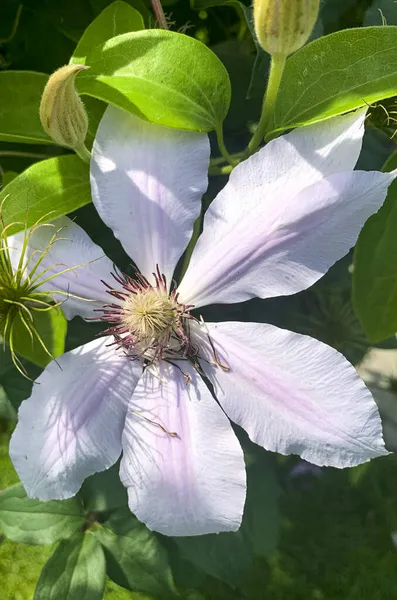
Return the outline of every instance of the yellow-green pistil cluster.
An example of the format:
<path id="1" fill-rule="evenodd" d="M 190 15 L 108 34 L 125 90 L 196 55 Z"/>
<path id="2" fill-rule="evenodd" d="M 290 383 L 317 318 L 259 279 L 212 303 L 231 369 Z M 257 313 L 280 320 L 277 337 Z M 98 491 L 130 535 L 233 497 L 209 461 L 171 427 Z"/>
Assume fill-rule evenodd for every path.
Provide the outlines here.
<path id="1" fill-rule="evenodd" d="M 177 322 L 177 313 L 174 302 L 168 294 L 156 289 L 151 289 L 131 296 L 124 302 L 123 312 L 124 322 L 129 331 L 135 333 L 141 342 L 148 343 L 153 339 L 162 340 L 169 338 L 176 326 Z"/>

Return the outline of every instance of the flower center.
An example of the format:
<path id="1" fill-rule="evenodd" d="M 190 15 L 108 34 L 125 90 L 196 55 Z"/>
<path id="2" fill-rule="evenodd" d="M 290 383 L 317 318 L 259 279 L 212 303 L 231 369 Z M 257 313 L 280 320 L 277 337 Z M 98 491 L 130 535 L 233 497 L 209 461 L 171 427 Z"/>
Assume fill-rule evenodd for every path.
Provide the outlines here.
<path id="1" fill-rule="evenodd" d="M 103 313 L 100 319 L 111 325 L 103 334 L 113 335 L 116 345 L 124 350 L 127 356 L 133 360 L 142 359 L 151 363 L 159 359 L 174 359 L 194 355 L 194 350 L 190 345 L 188 320 L 192 318 L 189 311 L 192 307 L 181 304 L 178 300 L 178 292 L 174 289 L 169 292 L 164 276 L 157 267 L 154 276 L 155 283 L 152 285 L 139 271 L 134 278 L 124 274 L 112 274 L 113 278 L 117 284 L 117 289 L 104 282 L 110 296 L 117 299 L 117 303 L 106 305 L 99 311 Z"/>
<path id="2" fill-rule="evenodd" d="M 151 343 L 152 340 L 161 340 L 170 337 L 177 324 L 177 307 L 169 295 L 159 290 L 151 288 L 130 296 L 125 300 L 123 308 L 123 320 L 130 334 L 134 334 L 139 341 L 145 343 Z"/>

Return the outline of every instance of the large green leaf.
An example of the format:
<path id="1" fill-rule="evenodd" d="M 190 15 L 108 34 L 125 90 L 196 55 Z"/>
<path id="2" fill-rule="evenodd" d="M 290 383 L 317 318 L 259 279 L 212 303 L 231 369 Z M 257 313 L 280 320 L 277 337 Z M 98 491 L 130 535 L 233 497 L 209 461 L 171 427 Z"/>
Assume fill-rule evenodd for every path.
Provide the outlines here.
<path id="1" fill-rule="evenodd" d="M 4 201 L 2 214 L 5 226 L 13 222 L 15 225 L 8 230 L 10 234 L 32 225 L 40 218 L 47 215 L 49 220 L 68 213 L 92 201 L 91 197 L 88 165 L 75 155 L 66 155 L 35 163 L 14 179 L 0 192 L 0 204 Z"/>
<path id="2" fill-rule="evenodd" d="M 96 539 L 90 533 L 83 535 L 79 534 L 68 540 L 61 543 L 45 565 L 37 584 L 33 600 L 101 600 L 103 596 L 106 576 L 105 560 L 102 548 Z"/>
<path id="3" fill-rule="evenodd" d="M 226 70 L 217 57 L 202 43 L 185 35 L 163 30 L 154 29 L 120 35 L 95 48 L 89 55 L 86 62 L 91 68 L 81 73 L 76 81 L 80 92 L 92 96 L 136 114 L 142 118 L 169 127 L 199 131 L 210 131 L 220 126 L 226 115 L 230 104 L 230 81 Z"/>
<path id="4" fill-rule="evenodd" d="M 43 129 L 39 117 L 39 108 L 41 96 L 48 79 L 48 75 L 26 71 L 1 71 L 0 76 L 0 141 L 42 144 L 53 143 Z"/>
<path id="5" fill-rule="evenodd" d="M 319 121 L 397 94 L 397 27 L 368 27 L 341 31 L 321 38 L 307 45 L 288 59 L 275 107 L 271 128 L 273 132 Z"/>
<path id="6" fill-rule="evenodd" d="M 28 499 L 22 485 L 17 485 L 0 493 L 0 528 L 5 535 L 13 541 L 40 545 L 51 544 L 59 540 L 69 538 L 84 525 L 84 518 L 80 501 L 76 498 L 63 501 L 57 501 L 41 502 L 37 500 Z"/>
<path id="7" fill-rule="evenodd" d="M 394 335 L 397 330 L 397 181 L 394 181 L 389 188 L 385 202 L 381 209 L 367 221 L 359 236 L 356 246 L 354 256 L 353 285 L 353 301 L 354 307 L 365 332 L 372 341 L 378 342 Z M 391 171 L 397 167 L 397 154 L 391 160 L 387 161 L 384 170 Z"/>
<path id="8" fill-rule="evenodd" d="M 125 2 L 118 0 L 105 8 L 95 20 L 88 26 L 80 40 L 70 60 L 70 64 L 85 64 L 87 55 L 98 45 L 115 36 L 125 33 L 144 29 L 144 24 L 143 19 L 139 12 Z"/>
<path id="9" fill-rule="evenodd" d="M 108 520 L 101 527 L 94 530 L 94 534 L 104 547 L 108 565 L 108 574 L 117 583 L 134 591 L 163 596 L 172 595 L 176 593 L 171 570 L 165 550 L 161 546 L 154 533 L 150 531 L 132 515 L 127 507 L 114 512 Z"/>
<path id="10" fill-rule="evenodd" d="M 35 364 L 44 368 L 51 361 L 51 357 L 56 357 L 61 355 L 64 351 L 67 328 L 67 322 L 63 312 L 59 309 L 53 309 L 43 312 L 31 311 L 33 319 L 33 324 L 40 336 L 51 356 L 46 351 L 40 343 L 36 336 L 31 336 L 22 322 L 18 317 L 14 325 L 14 350 Z"/>

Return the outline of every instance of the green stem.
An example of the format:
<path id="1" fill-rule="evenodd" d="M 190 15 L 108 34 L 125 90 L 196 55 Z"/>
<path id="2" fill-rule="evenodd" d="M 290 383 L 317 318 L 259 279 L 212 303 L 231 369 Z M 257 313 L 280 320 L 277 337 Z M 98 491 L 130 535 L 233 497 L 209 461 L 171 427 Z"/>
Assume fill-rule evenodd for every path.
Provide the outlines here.
<path id="1" fill-rule="evenodd" d="M 214 166 L 218 167 L 223 165 L 226 162 L 225 157 L 221 156 L 217 157 L 215 157 L 210 159 L 210 166 Z M 243 153 L 242 152 L 238 152 L 236 153 L 230 154 L 230 155 L 234 162 L 238 162 Z"/>
<path id="2" fill-rule="evenodd" d="M 213 176 L 220 175 L 225 175 L 230 174 L 233 169 L 233 165 L 227 165 L 222 167 L 212 166 L 209 167 L 209 175 L 215 175 Z"/>
<path id="3" fill-rule="evenodd" d="M 228 162 L 232 167 L 237 165 L 238 161 L 235 159 L 233 157 L 227 150 L 224 142 L 222 126 L 221 126 L 216 129 L 217 140 L 218 146 L 220 151 L 226 162 Z"/>
<path id="4" fill-rule="evenodd" d="M 17 151 L 8 150 L 6 151 L 0 151 L 0 158 L 5 157 L 16 157 L 29 158 L 46 159 L 51 157 L 45 154 L 29 152 Z"/>
<path id="5" fill-rule="evenodd" d="M 262 142 L 267 130 L 274 108 L 286 62 L 286 56 L 282 55 L 274 55 L 271 59 L 271 64 L 269 78 L 266 92 L 264 97 L 261 116 L 260 120 L 246 151 L 241 159 L 243 160 L 247 158 L 256 151 L 258 147 Z"/>
<path id="6" fill-rule="evenodd" d="M 12 41 L 17 31 L 23 6 L 21 3 L 17 8 L 16 14 L 12 28 L 10 33 L 7 37 L 3 38 L 0 38 L 0 44 L 4 44 L 8 43 Z"/>
<path id="7" fill-rule="evenodd" d="M 85 144 L 82 144 L 81 146 L 74 148 L 74 150 L 79 157 L 85 162 L 90 163 L 91 158 L 91 154 L 89 150 L 86 148 Z"/>

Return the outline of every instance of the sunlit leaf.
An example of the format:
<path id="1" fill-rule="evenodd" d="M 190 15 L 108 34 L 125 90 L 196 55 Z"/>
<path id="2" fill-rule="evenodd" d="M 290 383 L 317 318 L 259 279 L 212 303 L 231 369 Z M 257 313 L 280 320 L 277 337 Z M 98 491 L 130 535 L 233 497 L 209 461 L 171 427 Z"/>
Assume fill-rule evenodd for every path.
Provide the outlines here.
<path id="1" fill-rule="evenodd" d="M 49 215 L 48 220 L 61 216 L 91 202 L 91 195 L 89 179 L 89 166 L 78 157 L 74 155 L 66 155 L 35 163 L 11 181 L 0 193 L 0 205 L 4 201 L 2 214 L 5 225 L 16 223 L 9 230 L 10 234 L 32 225 L 42 217 Z"/>
<path id="2" fill-rule="evenodd" d="M 217 57 L 206 46 L 194 39 L 182 34 L 156 29 L 120 35 L 95 48 L 89 55 L 86 62 L 91 68 L 80 74 L 76 82 L 81 93 L 90 95 L 131 112 L 145 119 L 165 126 L 198 131 L 210 131 L 220 126 L 226 115 L 230 104 L 230 81 L 226 70 Z"/>
<path id="3" fill-rule="evenodd" d="M 41 545 L 50 544 L 62 539 L 68 538 L 81 528 L 85 522 L 80 501 L 76 498 L 60 501 L 41 502 L 37 500 L 27 498 L 22 485 L 16 485 L 0 493 L 0 528 L 9 539 L 18 542 Z"/>
<path id="4" fill-rule="evenodd" d="M 61 542 L 44 567 L 37 584 L 33 600 L 101 600 L 103 596 L 106 576 L 106 567 L 103 551 L 96 538 L 88 533 L 84 535 L 79 534 L 68 540 Z"/>
<path id="5" fill-rule="evenodd" d="M 275 107 L 271 129 L 275 132 L 328 118 L 397 94 L 397 27 L 369 27 L 341 31 L 321 38 L 309 44 L 297 52 L 288 59 Z"/>

